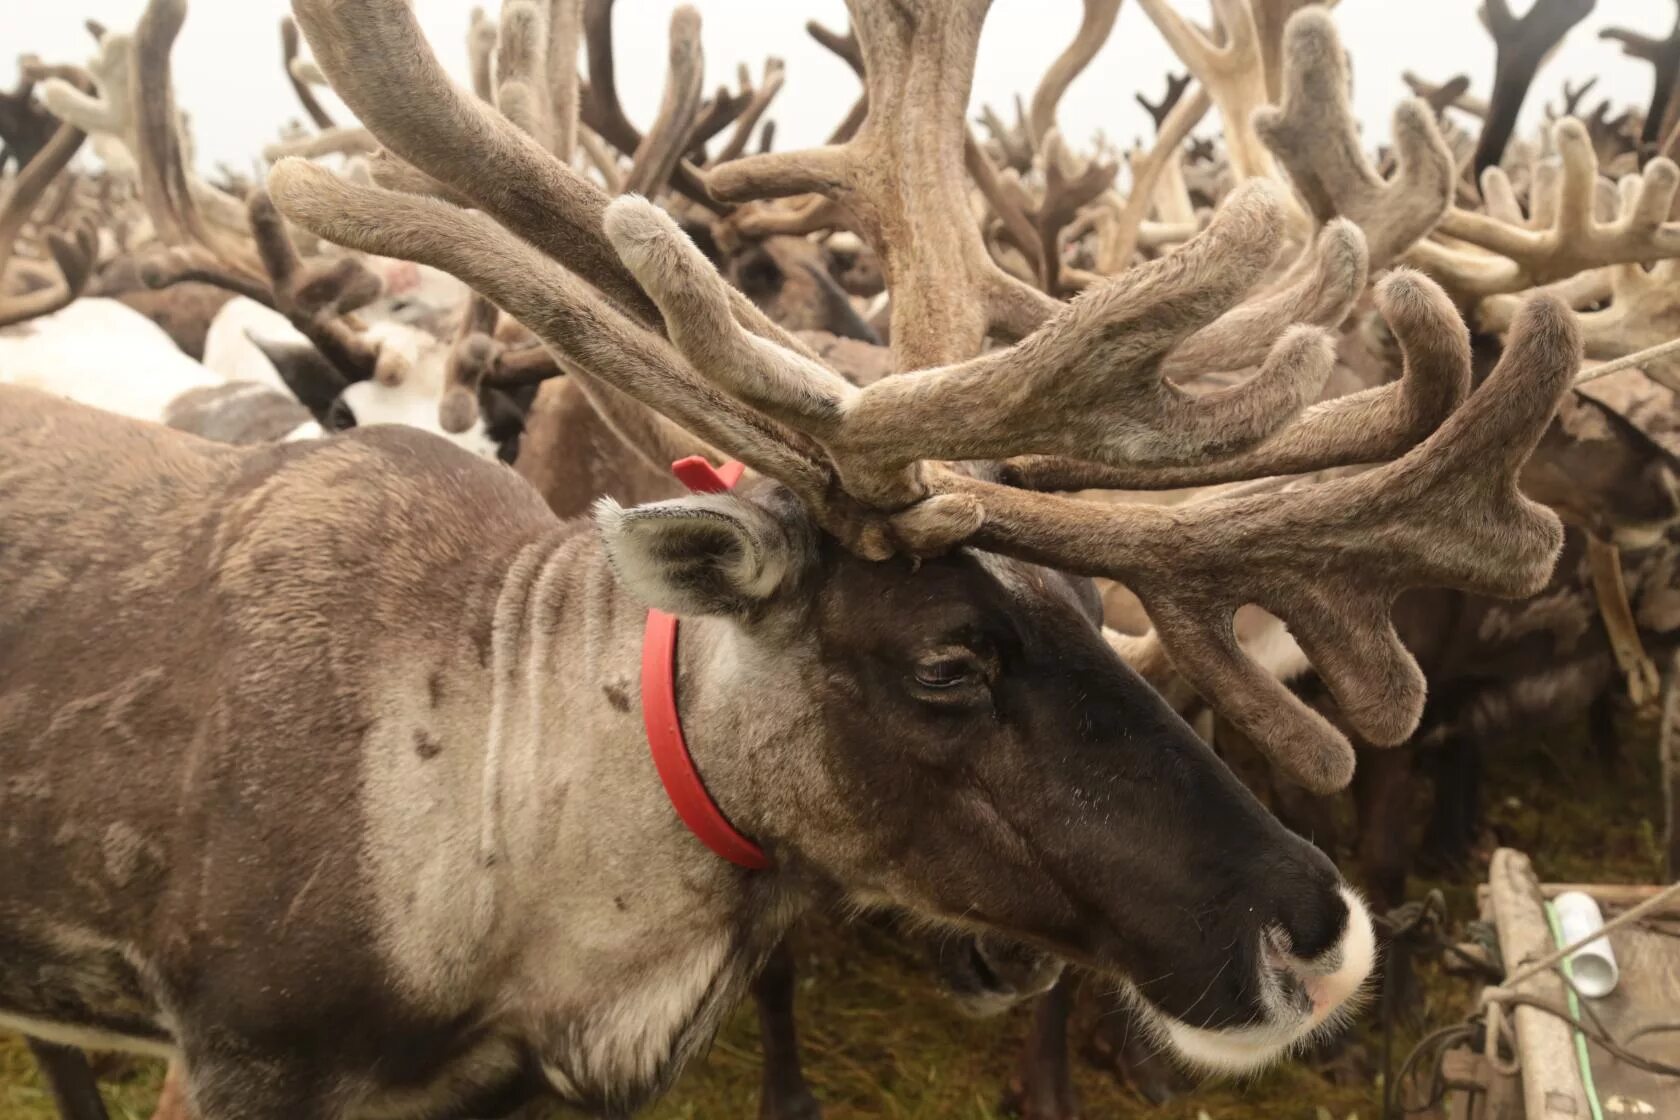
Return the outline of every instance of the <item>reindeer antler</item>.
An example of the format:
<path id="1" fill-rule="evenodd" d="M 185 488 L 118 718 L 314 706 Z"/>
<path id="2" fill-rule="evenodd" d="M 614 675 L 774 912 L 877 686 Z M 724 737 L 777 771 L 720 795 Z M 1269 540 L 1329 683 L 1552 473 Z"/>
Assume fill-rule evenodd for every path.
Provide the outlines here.
<path id="1" fill-rule="evenodd" d="M 0 201 L 0 327 L 52 313 L 69 304 L 85 289 L 97 262 L 97 234 L 90 222 L 79 222 L 70 239 L 54 232 L 48 234 L 48 247 L 62 279 L 40 290 L 17 296 L 7 296 L 3 287 L 7 268 L 18 236 L 51 183 L 64 172 L 85 140 L 85 133 L 73 125 L 64 123 L 21 169 Z"/>
<path id="2" fill-rule="evenodd" d="M 1183 509 L 1094 505 L 1013 488 L 943 466 L 936 459 L 1005 459 L 1045 451 L 1165 473 L 1288 438 L 1284 424 L 1330 368 L 1328 336 L 1312 326 L 1284 330 L 1255 377 L 1229 391 L 1192 397 L 1161 377 L 1176 346 L 1215 323 L 1267 269 L 1282 242 L 1283 193 L 1261 181 L 1232 193 L 1205 232 L 1172 255 L 1129 270 L 1075 299 L 1019 345 L 856 388 L 821 363 L 770 338 L 742 315 L 735 294 L 659 208 L 628 196 L 595 213 L 614 253 L 657 308 L 669 342 L 545 254 L 536 238 L 493 220 L 504 213 L 593 267 L 602 285 L 616 285 L 616 274 L 594 262 L 587 227 L 569 244 L 535 216 L 595 202 L 502 126 L 485 125 L 480 148 L 501 158 L 489 166 L 462 149 L 467 96 L 440 83 L 403 0 L 295 0 L 300 23 L 344 98 L 389 144 L 464 195 L 477 210 L 346 182 L 300 160 L 281 163 L 269 181 L 279 206 L 318 235 L 371 252 L 396 250 L 452 272 L 520 320 L 561 359 L 786 485 L 826 531 L 865 556 L 936 553 L 963 543 L 1125 581 L 1145 598 L 1173 662 L 1299 779 L 1319 790 L 1345 781 L 1352 756 L 1345 742 L 1236 649 L 1229 618 L 1239 604 L 1253 600 L 1284 617 L 1343 704 L 1349 723 L 1372 741 L 1392 742 L 1412 729 L 1421 703 L 1420 676 L 1386 622 L 1388 603 L 1405 587 L 1438 582 L 1493 594 L 1529 593 L 1544 581 L 1561 535 L 1556 519 L 1518 496 L 1513 475 L 1547 421 L 1579 358 L 1566 314 L 1542 299 L 1523 317 L 1504 362 L 1479 393 L 1403 459 L 1336 482 Z M 1468 378 L 1462 322 L 1426 281 L 1399 277 L 1388 313 L 1434 340 L 1407 356 Z M 885 0 L 877 10 L 855 0 L 859 26 L 926 31 Z M 876 39 L 860 34 L 873 73 L 877 50 L 910 66 L 914 42 Z M 1349 444 L 1342 425 L 1319 421 L 1298 453 L 1325 455 L 1311 443 Z M 475 163 L 478 175 L 456 173 L 433 147 Z M 959 19 L 974 9 L 945 6 L 934 18 Z M 374 105 L 378 89 L 408 112 Z M 1338 222 L 1335 236 L 1358 239 L 1351 226 Z"/>
<path id="3" fill-rule="evenodd" d="M 1033 145 L 1042 150 L 1050 133 L 1056 128 L 1056 110 L 1068 86 L 1087 67 L 1106 41 L 1116 20 L 1122 0 L 1084 0 L 1082 19 L 1073 41 L 1048 67 L 1032 97 L 1027 118 L 1028 136 Z"/>
<path id="4" fill-rule="evenodd" d="M 1477 176 L 1498 163 L 1514 129 L 1522 105 L 1541 65 L 1568 32 L 1592 11 L 1595 0 L 1539 0 L 1519 19 L 1512 14 L 1507 0 L 1484 0 L 1480 15 L 1497 48 L 1494 84 L 1485 124 L 1475 152 L 1474 165 Z"/>
<path id="5" fill-rule="evenodd" d="M 1594 213 L 1598 191 L 1597 159 L 1582 122 L 1569 118 L 1556 123 L 1553 130 L 1558 156 L 1558 185 L 1555 191 L 1535 189 L 1536 210 L 1528 224 L 1513 221 L 1514 193 L 1500 168 L 1490 168 L 1483 176 L 1483 193 L 1489 200 L 1489 213 L 1449 209 L 1438 231 L 1491 252 L 1463 252 L 1427 240 L 1413 247 L 1407 258 L 1457 289 L 1471 295 L 1488 295 L 1547 284 L 1582 271 L 1622 263 L 1649 263 L 1680 255 L 1680 222 L 1666 221 L 1680 179 L 1680 168 L 1667 159 L 1654 159 L 1621 195 L 1619 211 L 1613 220 L 1603 221 Z"/>
<path id="6" fill-rule="evenodd" d="M 1607 268 L 1583 272 L 1550 286 L 1548 290 L 1575 308 L 1608 302 L 1607 306 L 1576 313 L 1588 358 L 1603 360 L 1621 358 L 1680 337 L 1680 258 L 1658 261 L 1650 270 L 1637 263 L 1624 263 Z M 1484 329 L 1503 333 L 1509 330 L 1523 302 L 1515 296 L 1501 295 L 1484 300 L 1479 308 L 1479 319 Z M 1629 175 L 1619 183 L 1623 208 L 1633 205 L 1645 188 L 1639 175 Z M 1665 370 L 1674 368 L 1672 359 L 1664 364 Z"/>
<path id="7" fill-rule="evenodd" d="M 1677 12 L 1676 21 L 1668 35 L 1661 39 L 1623 28 L 1606 28 L 1599 33 L 1601 39 L 1619 42 L 1627 56 L 1649 63 L 1654 69 L 1652 94 L 1640 136 L 1642 145 L 1654 145 L 1668 136 L 1680 115 L 1680 12 Z"/>
<path id="8" fill-rule="evenodd" d="M 1176 12 L 1167 0 L 1139 0 L 1144 9 L 1178 57 L 1207 90 L 1223 121 L 1225 145 L 1238 180 L 1254 177 L 1277 177 L 1275 165 L 1251 127 L 1250 119 L 1254 111 L 1267 103 L 1267 88 L 1259 37 L 1249 0 L 1213 0 L 1213 13 L 1225 37 L 1220 46 Z"/>
<path id="9" fill-rule="evenodd" d="M 1055 301 L 1003 272 L 991 259 L 965 199 L 964 152 L 967 130 L 963 119 L 986 0 L 962 0 L 913 8 L 851 0 L 850 7 L 864 62 L 868 111 L 856 135 L 841 145 L 748 157 L 719 166 L 708 175 L 708 188 L 724 203 L 816 193 L 842 204 L 878 257 L 893 291 L 891 337 L 893 351 L 903 368 L 918 368 L 974 354 L 990 329 L 1015 337 L 1029 333 L 1055 310 Z"/>
<path id="10" fill-rule="evenodd" d="M 1487 102 L 1468 93 L 1470 82 L 1469 76 L 1461 74 L 1440 83 L 1433 83 L 1410 71 L 1403 71 L 1402 78 L 1415 96 L 1424 100 L 1438 114 L 1448 107 L 1456 108 L 1470 115 L 1484 119 L 1488 116 L 1489 108 Z"/>
<path id="11" fill-rule="evenodd" d="M 1167 73 L 1166 78 L 1166 89 L 1158 102 L 1152 102 L 1142 93 L 1134 94 L 1135 100 L 1144 108 L 1154 123 L 1157 135 L 1162 131 L 1165 121 L 1181 99 L 1193 80 L 1188 73 Z"/>
<path id="12" fill-rule="evenodd" d="M 1284 36 L 1284 91 L 1281 105 L 1261 108 L 1252 121 L 1257 134 L 1278 157 L 1315 219 L 1321 223 L 1338 214 L 1355 222 L 1365 234 L 1373 269 L 1383 268 L 1434 229 L 1451 204 L 1456 174 L 1454 160 L 1427 106 L 1415 100 L 1402 103 L 1394 112 L 1392 127 L 1399 169 L 1385 182 L 1362 154 L 1357 123 L 1351 109 L 1348 66 L 1331 17 L 1324 9 L 1310 8 L 1291 17 Z"/>
<path id="13" fill-rule="evenodd" d="M 298 100 L 317 129 L 329 131 L 338 127 L 333 119 L 315 96 L 310 84 L 302 79 L 294 68 L 301 58 L 300 52 L 301 40 L 295 23 L 290 16 L 283 16 L 280 23 L 280 31 L 282 47 L 282 63 L 289 82 Z"/>

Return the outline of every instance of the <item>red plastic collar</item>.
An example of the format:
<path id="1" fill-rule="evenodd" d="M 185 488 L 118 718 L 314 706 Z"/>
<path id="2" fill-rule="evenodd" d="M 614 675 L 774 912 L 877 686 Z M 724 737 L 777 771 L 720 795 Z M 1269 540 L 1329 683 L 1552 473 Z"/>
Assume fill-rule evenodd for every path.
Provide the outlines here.
<path id="1" fill-rule="evenodd" d="M 678 618 L 656 609 L 649 609 L 645 630 L 641 674 L 643 718 L 654 764 L 668 796 L 680 819 L 701 842 L 722 858 L 753 871 L 769 868 L 770 861 L 763 850 L 733 827 L 706 790 L 685 741 L 675 695 L 675 665 Z M 716 471 L 705 459 L 695 456 L 672 463 L 672 473 L 694 493 L 718 493 L 732 488 L 743 474 L 743 464 L 731 462 Z"/>

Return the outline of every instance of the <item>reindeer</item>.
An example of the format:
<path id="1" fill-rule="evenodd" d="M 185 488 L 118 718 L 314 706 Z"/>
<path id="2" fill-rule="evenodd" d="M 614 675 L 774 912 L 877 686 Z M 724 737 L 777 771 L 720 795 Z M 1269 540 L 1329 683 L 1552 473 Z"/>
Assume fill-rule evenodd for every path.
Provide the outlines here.
<path id="1" fill-rule="evenodd" d="M 603 539 L 553 516 L 499 468 L 391 427 L 272 449 L 220 449 L 10 390 L 7 509 L 31 535 L 13 580 L 28 626 L 4 679 L 32 702 L 4 707 L 24 773 L 65 758 L 77 718 L 39 692 L 71 688 L 86 719 L 126 710 L 119 739 L 153 741 L 173 822 L 181 780 L 207 782 L 194 819 L 173 830 L 145 794 L 120 814 L 90 812 L 92 761 L 7 818 L 51 836 L 50 820 L 127 820 L 137 837 L 104 885 L 61 893 L 79 845 L 68 837 L 6 894 L 25 912 L 4 927 L 27 948 L 7 961 L 71 956 L 116 988 L 41 991 L 38 975 L 4 987 L 9 1014 L 178 1047 L 203 1116 L 331 1116 L 397 1102 L 442 1114 L 541 1083 L 577 1104 L 625 1108 L 658 1089 L 705 1038 L 815 879 L 937 919 L 974 923 L 1112 972 L 1170 963 L 1173 976 L 1143 992 L 1169 1038 L 1204 1061 L 1247 1067 L 1322 1024 L 1363 976 L 1369 927 L 1323 856 L 1280 829 L 1111 652 L 1080 585 L 1032 565 L 1124 577 L 1142 589 L 1174 657 L 1309 782 L 1344 780 L 1346 745 L 1217 638 L 1234 596 L 1257 596 L 1290 620 L 1364 731 L 1403 734 L 1421 697 L 1380 609 L 1414 581 L 1523 592 L 1543 579 L 1558 541 L 1555 521 L 1517 497 L 1511 477 L 1578 361 L 1567 317 L 1543 298 L 1523 314 L 1500 372 L 1446 420 L 1395 424 L 1395 392 L 1361 402 L 1385 437 L 1416 445 L 1388 466 L 1302 494 L 1219 503 L 1169 519 L 1146 507 L 1088 506 L 928 463 L 1037 453 L 1093 455 L 1108 465 L 1220 464 L 1272 434 L 1327 369 L 1328 352 L 1310 327 L 1284 333 L 1251 385 L 1194 405 L 1160 387 L 1159 358 L 1232 304 L 1275 256 L 1283 202 L 1261 184 L 1236 193 L 1202 239 L 1056 313 L 1022 295 L 995 307 L 1032 336 L 1015 349 L 852 390 L 735 296 L 658 210 L 607 200 L 487 108 L 446 85 L 401 4 L 298 5 L 322 68 L 384 144 L 483 214 L 282 163 L 270 181 L 281 208 L 317 234 L 382 253 L 402 242 L 496 301 L 569 361 L 771 478 L 742 492 L 598 513 Z M 718 804 L 778 865 L 751 877 L 695 849 L 631 747 L 640 733 L 610 693 L 638 656 L 633 593 L 685 615 L 685 717 Z M 137 672 L 145 610 L 105 611 L 95 589 L 145 572 L 224 588 L 201 633 Z M 1421 279 L 1396 278 L 1392 311 L 1438 385 L 1465 384 L 1462 325 Z M 894 301 L 894 346 L 925 355 L 963 345 L 976 321 L 950 304 Z M 1255 906 L 1215 904 L 1235 928 L 1204 943 L 1169 915 L 1259 883 L 1252 857 L 1291 880 Z M 1311 415 L 1280 435 L 1287 454 L 1364 461 L 1371 444 Z M 1134 868 L 1114 820 L 1187 821 L 1191 807 L 1225 834 L 1185 829 Z M 924 63 L 964 49 L 979 20 L 924 11 L 913 27 Z M 1005 372 L 1032 391 L 988 422 L 942 432 L 932 416 L 977 413 Z M 905 123 L 859 133 L 887 162 L 954 158 L 948 145 L 912 155 Z M 136 947 L 123 959 L 40 933 L 92 923 Z M 30 675 L 87 645 L 88 625 L 107 639 L 89 677 Z M 873 717 L 890 709 L 915 743 L 882 758 Z M 133 925 L 138 913 L 186 906 L 167 945 Z M 190 834 L 239 880 L 168 857 Z M 898 286 L 930 265 L 905 244 L 882 259 Z M 127 492 L 119 506 L 66 509 L 64 489 Z M 866 180 L 876 232 L 906 228 L 887 196 Z M 562 701 L 546 668 L 560 654 L 583 689 Z M 741 674 L 800 704 L 742 703 Z M 368 580 L 348 622 L 338 591 L 348 566 Z M 883 40 L 904 10 L 885 5 L 857 12 Z M 450 110 L 417 118 L 389 99 L 398 88 Z M 970 802 L 941 773 L 1012 794 Z M 59 561 L 79 565 L 75 600 L 49 574 Z M 565 901 L 516 889 L 535 881 L 568 882 Z M 521 194 L 483 194 L 487 165 Z M 788 741 L 823 744 L 814 757 L 768 749 Z M 56 878 L 54 902 L 32 890 L 37 874 Z M 222 538 L 214 553 L 187 545 L 207 530 Z M 1265 454 L 1249 454 L 1241 470 L 1276 469 Z M 338 787 L 334 806 L 297 792 Z M 390 1065 L 397 1046 L 425 1068 Z M 1184 810 L 1159 815 L 1169 788 Z"/>

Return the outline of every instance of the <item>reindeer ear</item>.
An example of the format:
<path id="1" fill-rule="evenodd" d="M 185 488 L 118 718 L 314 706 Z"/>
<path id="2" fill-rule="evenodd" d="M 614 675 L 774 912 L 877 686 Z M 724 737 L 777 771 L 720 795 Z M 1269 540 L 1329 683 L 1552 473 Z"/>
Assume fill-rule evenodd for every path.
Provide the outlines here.
<path id="1" fill-rule="evenodd" d="M 285 385 L 319 422 L 325 426 L 329 410 L 350 383 L 311 344 L 268 340 L 247 330 L 247 337 L 273 365 Z"/>
<path id="2" fill-rule="evenodd" d="M 752 503 L 731 495 L 699 495 L 625 509 L 610 499 L 599 500 L 594 511 L 612 567 L 629 592 L 646 605 L 681 616 L 708 615 L 743 616 L 775 594 L 794 570 L 795 550 L 787 527 L 777 516 Z"/>

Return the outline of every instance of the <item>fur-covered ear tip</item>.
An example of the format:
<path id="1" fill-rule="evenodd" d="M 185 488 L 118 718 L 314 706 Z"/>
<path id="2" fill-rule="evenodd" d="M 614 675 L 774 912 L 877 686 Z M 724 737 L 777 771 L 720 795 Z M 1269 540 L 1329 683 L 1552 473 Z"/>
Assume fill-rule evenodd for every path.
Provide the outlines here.
<path id="1" fill-rule="evenodd" d="M 611 497 L 601 497 L 594 502 L 591 508 L 591 515 L 595 522 L 599 531 L 604 535 L 609 536 L 616 534 L 621 530 L 627 510 Z"/>

